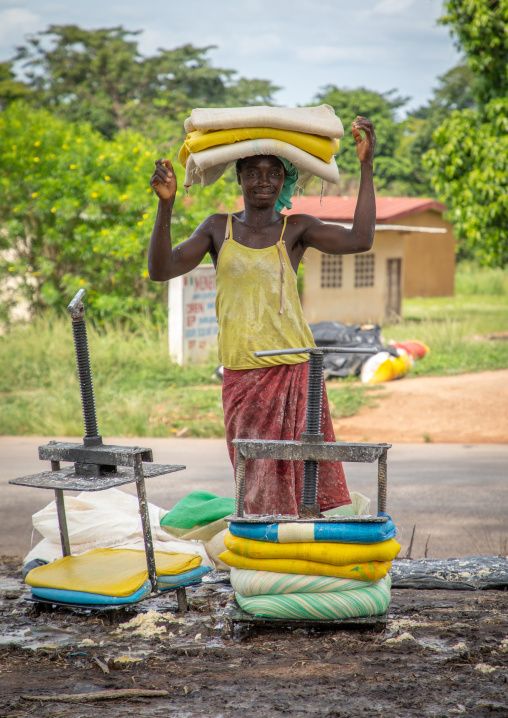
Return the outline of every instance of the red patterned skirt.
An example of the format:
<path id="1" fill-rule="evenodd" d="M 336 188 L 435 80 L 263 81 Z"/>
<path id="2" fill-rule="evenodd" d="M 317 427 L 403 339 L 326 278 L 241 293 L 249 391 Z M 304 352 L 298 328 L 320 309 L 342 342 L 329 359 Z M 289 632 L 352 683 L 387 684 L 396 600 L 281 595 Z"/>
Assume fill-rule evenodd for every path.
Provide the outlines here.
<path id="1" fill-rule="evenodd" d="M 287 440 L 299 440 L 306 424 L 306 402 L 308 375 L 308 362 L 248 370 L 224 370 L 223 388 L 222 392 L 226 435 L 228 448 L 233 467 L 235 466 L 235 450 L 231 442 L 236 438 Z M 264 514 L 280 513 L 297 515 L 303 487 L 304 461 L 266 460 L 246 460 L 245 501 L 245 513 Z M 351 503 L 342 464 L 333 462 L 319 462 L 318 502 L 322 511 Z M 325 441 L 334 442 L 335 438 L 325 388 L 323 388 L 323 400 L 321 430 Z"/>

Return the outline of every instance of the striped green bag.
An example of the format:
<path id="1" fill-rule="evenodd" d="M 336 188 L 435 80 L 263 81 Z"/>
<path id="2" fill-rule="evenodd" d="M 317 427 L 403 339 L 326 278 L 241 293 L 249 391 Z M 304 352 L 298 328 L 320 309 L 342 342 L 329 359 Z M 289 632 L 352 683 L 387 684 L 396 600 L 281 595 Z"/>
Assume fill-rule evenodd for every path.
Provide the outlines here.
<path id="1" fill-rule="evenodd" d="M 301 574 L 278 573 L 268 571 L 231 568 L 230 579 L 234 591 L 245 597 L 299 593 L 328 593 L 353 590 L 365 587 L 366 582 L 361 580 L 324 576 Z"/>
<path id="2" fill-rule="evenodd" d="M 297 593 L 245 597 L 236 591 L 236 599 L 240 607 L 250 614 L 263 617 L 274 618 L 320 620 L 332 620 L 370 616 L 382 614 L 387 610 L 390 600 L 390 592 L 391 582 L 388 575 L 384 579 L 374 582 L 357 582 L 363 583 L 363 587 L 324 593 Z"/>

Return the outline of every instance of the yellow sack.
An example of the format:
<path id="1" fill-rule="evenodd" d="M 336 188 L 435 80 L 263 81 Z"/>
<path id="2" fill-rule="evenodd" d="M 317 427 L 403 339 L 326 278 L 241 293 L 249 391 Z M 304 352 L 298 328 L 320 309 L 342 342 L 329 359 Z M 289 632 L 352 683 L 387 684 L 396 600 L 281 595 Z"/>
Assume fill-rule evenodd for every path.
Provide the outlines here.
<path id="1" fill-rule="evenodd" d="M 354 579 L 366 581 L 376 581 L 385 577 L 391 567 L 391 562 L 366 562 L 344 566 L 340 566 L 313 561 L 297 559 L 256 559 L 240 556 L 228 550 L 219 555 L 220 559 L 229 566 L 237 568 L 295 574 L 316 575 Z"/>
<path id="2" fill-rule="evenodd" d="M 183 167 L 186 166 L 189 155 L 219 145 L 228 144 L 251 139 L 278 139 L 293 145 L 329 163 L 339 148 L 339 140 L 317 135 L 288 130 L 266 127 L 248 127 L 242 128 L 204 132 L 196 130 L 188 134 L 178 154 L 178 158 Z"/>
<path id="3" fill-rule="evenodd" d="M 108 549 L 98 548 L 77 556 L 68 556 L 46 565 L 35 568 L 26 575 L 25 582 L 31 586 L 78 591 L 121 597 L 129 596 L 141 587 L 148 577 L 145 551 L 124 549 Z M 178 575 L 199 567 L 201 563 L 201 557 L 193 554 L 169 553 L 155 551 L 155 556 L 157 575 Z"/>
<path id="4" fill-rule="evenodd" d="M 395 357 L 386 352 L 380 352 L 370 357 L 363 365 L 361 371 L 361 379 L 362 383 L 381 383 L 398 379 L 404 376 L 408 372 L 411 367 L 411 362 L 407 354 L 402 354 L 399 356 Z"/>
<path id="5" fill-rule="evenodd" d="M 371 561 L 391 561 L 396 557 L 401 548 L 395 539 L 390 539 L 377 543 L 363 544 L 328 542 L 276 543 L 255 540 L 234 536 L 229 530 L 225 535 L 224 542 L 227 548 L 234 553 L 241 556 L 257 559 L 298 559 L 314 561 L 340 566 Z"/>

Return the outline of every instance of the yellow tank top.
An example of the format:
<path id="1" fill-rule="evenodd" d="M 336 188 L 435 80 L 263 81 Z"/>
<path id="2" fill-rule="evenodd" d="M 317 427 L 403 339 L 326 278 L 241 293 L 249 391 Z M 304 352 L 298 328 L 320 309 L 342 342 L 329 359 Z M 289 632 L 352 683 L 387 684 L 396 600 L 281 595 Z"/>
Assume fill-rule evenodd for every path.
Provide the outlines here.
<path id="1" fill-rule="evenodd" d="M 216 281 L 217 285 L 216 310 L 219 328 L 218 333 L 219 360 L 228 369 L 249 369 L 286 364 L 297 364 L 308 360 L 308 354 L 298 354 L 256 358 L 253 352 L 264 350 L 315 346 L 311 331 L 304 317 L 297 290 L 297 278 L 288 256 L 283 237 L 287 220 L 285 216 L 281 236 L 276 245 L 260 249 L 245 247 L 234 240 L 232 234 L 232 216 L 228 215 L 226 237 L 217 259 Z"/>

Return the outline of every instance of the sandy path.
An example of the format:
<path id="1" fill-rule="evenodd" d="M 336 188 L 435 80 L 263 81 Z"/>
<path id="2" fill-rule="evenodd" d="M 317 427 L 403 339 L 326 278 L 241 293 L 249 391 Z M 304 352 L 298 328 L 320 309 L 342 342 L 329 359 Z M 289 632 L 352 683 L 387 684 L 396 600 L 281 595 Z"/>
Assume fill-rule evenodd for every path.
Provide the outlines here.
<path id="1" fill-rule="evenodd" d="M 334 422 L 337 437 L 345 441 L 405 443 L 417 443 L 427 441 L 442 443 L 508 443 L 508 370 L 500 370 L 446 377 L 428 377 L 406 378 L 382 385 L 386 391 L 379 393 L 376 408 L 362 408 L 357 415 Z"/>

